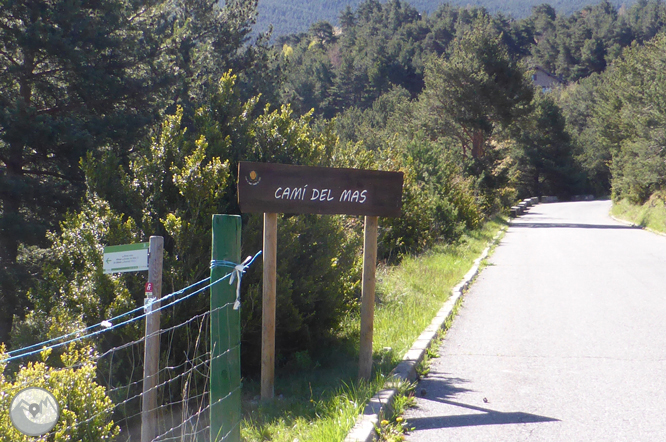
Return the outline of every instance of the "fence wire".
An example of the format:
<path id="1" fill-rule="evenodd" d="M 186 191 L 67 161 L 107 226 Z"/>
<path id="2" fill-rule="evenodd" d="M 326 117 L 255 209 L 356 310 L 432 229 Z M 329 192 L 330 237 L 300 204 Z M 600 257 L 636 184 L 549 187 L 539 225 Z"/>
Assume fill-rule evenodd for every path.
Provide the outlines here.
<path id="1" fill-rule="evenodd" d="M 4 373 L 11 386 L 5 392 L 12 396 L 28 386 L 47 385 L 50 377 L 54 379 L 66 369 L 72 372 L 94 365 L 96 369 L 95 383 L 104 390 L 104 395 L 110 400 L 104 406 L 90 407 L 78 415 L 61 416 L 53 431 L 71 437 L 66 440 L 86 442 L 100 442 L 100 427 L 106 429 L 109 437 L 117 432 L 116 442 L 141 442 L 141 416 L 144 411 L 155 411 L 157 416 L 157 435 L 152 441 L 210 442 L 210 366 L 213 359 L 221 358 L 239 347 L 240 342 L 212 358 L 210 348 L 210 315 L 224 309 L 238 309 L 238 300 L 184 319 L 177 320 L 179 303 L 208 292 L 210 287 L 228 279 L 240 286 L 241 273 L 255 260 L 249 259 L 241 264 L 213 261 L 212 266 L 232 267 L 232 271 L 220 279 L 210 283 L 210 277 L 161 298 L 160 308 L 165 326 L 154 333 L 160 337 L 160 359 L 157 385 L 148 391 L 157 390 L 157 406 L 152 410 L 142 410 L 143 386 L 143 355 L 146 336 L 97 352 L 103 337 L 113 337 L 120 329 L 147 317 L 142 307 L 75 332 L 9 352 L 0 355 L 0 377 L 4 366 L 13 366 L 15 375 Z M 45 350 L 71 352 L 77 350 L 87 352 L 85 356 L 65 367 L 52 363 L 53 355 L 47 358 Z M 40 365 L 40 357 L 46 360 L 43 377 L 38 379 L 21 373 Z M 236 422 L 218 441 L 223 442 L 241 422 Z M 228 399 L 238 388 L 218 400 L 216 404 Z M 8 407 L 8 400 L 0 402 L 0 408 Z"/>

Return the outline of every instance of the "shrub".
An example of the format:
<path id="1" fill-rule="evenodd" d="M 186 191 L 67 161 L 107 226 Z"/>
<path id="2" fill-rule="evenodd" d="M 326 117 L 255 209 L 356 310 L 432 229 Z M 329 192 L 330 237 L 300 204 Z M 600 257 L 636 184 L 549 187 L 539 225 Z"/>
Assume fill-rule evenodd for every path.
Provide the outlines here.
<path id="1" fill-rule="evenodd" d="M 3 374 L 6 370 L 6 364 L 0 363 L 0 411 L 0 442 L 33 442 L 35 438 L 21 434 L 11 423 L 8 410 L 13 398 L 20 390 L 29 387 L 41 387 L 49 391 L 55 396 L 60 408 L 60 417 L 48 440 L 54 442 L 78 441 L 87 442 L 114 441 L 121 431 L 111 418 L 115 406 L 107 396 L 103 387 L 96 383 L 96 367 L 94 360 L 96 355 L 90 347 L 77 348 L 72 344 L 65 353 L 60 356 L 61 362 L 65 368 L 57 369 L 48 366 L 46 362 L 51 354 L 49 349 L 41 353 L 42 362 L 30 362 L 19 369 L 15 376 L 10 379 Z M 0 346 L 0 360 L 6 358 L 4 346 Z"/>

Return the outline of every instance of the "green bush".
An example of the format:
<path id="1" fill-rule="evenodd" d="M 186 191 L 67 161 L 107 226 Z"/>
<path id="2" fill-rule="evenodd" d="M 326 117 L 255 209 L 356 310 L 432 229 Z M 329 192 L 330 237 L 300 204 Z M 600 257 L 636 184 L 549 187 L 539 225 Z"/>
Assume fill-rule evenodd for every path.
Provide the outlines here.
<path id="1" fill-rule="evenodd" d="M 101 271 L 102 248 L 106 245 L 145 241 L 152 235 L 165 236 L 164 277 L 163 293 L 173 292 L 209 275 L 211 216 L 216 213 L 239 214 L 236 198 L 237 163 L 241 160 L 314 165 L 327 165 L 337 139 L 328 128 L 315 134 L 309 114 L 295 119 L 288 105 L 272 111 L 268 107 L 254 117 L 256 100 L 240 101 L 234 85 L 235 77 L 229 74 L 221 79 L 218 92 L 207 107 L 198 110 L 189 127 L 185 127 L 183 110 L 167 117 L 149 140 L 137 146 L 127 165 L 111 155 L 89 156 L 82 161 L 89 191 L 81 211 L 69 215 L 58 235 L 49 236 L 53 246 L 45 251 L 34 251 L 32 259 L 42 265 L 40 280 L 30 293 L 39 312 L 16 324 L 15 330 L 33 330 L 33 338 L 46 338 L 49 316 L 66 318 L 90 325 L 141 304 L 143 293 L 140 275 L 104 275 Z M 282 216 L 278 228 L 278 351 L 284 355 L 310 348 L 335 328 L 345 305 L 351 303 L 358 292 L 358 258 L 360 251 L 357 235 L 348 229 L 345 217 Z M 261 337 L 261 269 L 259 260 L 243 280 L 243 364 L 245 372 L 257 369 Z M 162 327 L 179 323 L 208 309 L 208 296 L 203 294 L 163 313 Z M 243 256 L 261 251 L 262 225 L 260 216 L 243 215 Z M 100 351 L 140 332 L 128 327 L 99 343 Z M 171 348 L 169 364 L 180 364 L 184 348 Z M 30 344 L 15 332 L 16 345 Z M 187 346 L 186 339 L 169 344 Z"/>
<path id="2" fill-rule="evenodd" d="M 402 215 L 397 218 L 380 218 L 379 259 L 397 259 L 404 254 L 421 252 L 438 241 L 456 240 L 464 228 L 472 228 L 479 224 L 482 215 L 474 196 L 473 181 L 462 176 L 460 160 L 447 139 L 433 140 L 411 122 L 415 106 L 404 89 L 396 87 L 377 99 L 371 108 L 363 111 L 352 108 L 336 119 L 336 129 L 341 138 L 333 160 L 334 166 L 400 171 L 404 173 Z"/>
<path id="3" fill-rule="evenodd" d="M 465 228 L 472 228 L 476 226 L 481 216 L 472 193 L 471 182 L 461 177 L 459 170 L 447 155 L 446 147 L 429 141 L 417 133 L 411 140 L 400 140 L 395 149 L 396 162 L 405 175 L 403 190 L 403 205 L 401 218 L 382 219 L 381 224 L 384 229 L 381 238 L 381 244 L 383 255 L 388 257 L 408 253 L 418 253 L 441 241 L 449 241 L 457 239 Z"/>
<path id="4" fill-rule="evenodd" d="M 360 255 L 362 245 L 354 228 L 348 229 L 345 224 L 356 220 L 342 216 L 300 215 L 295 216 L 283 215 L 278 217 L 277 288 L 276 333 L 277 359 L 279 364 L 287 362 L 292 354 L 304 350 L 314 350 L 336 329 L 341 318 L 360 293 Z M 243 367 L 246 372 L 254 372 L 260 368 L 261 340 L 262 273 L 259 263 L 244 279 L 242 318 L 242 341 Z M 257 250 L 261 249 L 262 215 L 253 215 L 248 218 L 243 234 L 243 250 Z"/>
<path id="5" fill-rule="evenodd" d="M 614 201 L 625 197 L 633 204 L 644 204 L 652 194 L 666 187 L 666 155 L 663 142 L 657 142 L 647 139 L 640 138 L 633 140 L 623 140 L 621 149 L 613 158 L 611 169 L 613 176 L 613 186 L 612 193 Z"/>
<path id="6" fill-rule="evenodd" d="M 103 387 L 96 383 L 96 366 L 94 362 L 95 352 L 89 347 L 77 348 L 72 344 L 60 357 L 60 363 L 66 368 L 58 369 L 51 368 L 47 363 L 51 351 L 42 351 L 42 361 L 29 363 L 21 367 L 15 375 L 10 379 L 3 374 L 6 370 L 6 364 L 0 364 L 0 429 L 0 442 L 33 442 L 35 438 L 21 434 L 11 423 L 9 415 L 9 407 L 14 396 L 23 389 L 29 387 L 42 387 L 54 395 L 60 407 L 60 418 L 47 440 L 51 442 L 67 442 L 72 441 L 89 442 L 112 441 L 119 435 L 120 429 L 112 420 L 114 405 L 107 396 Z M 4 346 L 0 346 L 0 360 L 6 358 Z"/>

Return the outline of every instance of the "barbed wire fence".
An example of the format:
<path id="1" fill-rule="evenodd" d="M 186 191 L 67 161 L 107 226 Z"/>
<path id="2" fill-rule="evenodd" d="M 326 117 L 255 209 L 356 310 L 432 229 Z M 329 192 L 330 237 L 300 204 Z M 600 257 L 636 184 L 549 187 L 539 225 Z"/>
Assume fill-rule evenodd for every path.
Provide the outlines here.
<path id="1" fill-rule="evenodd" d="M 62 370 L 75 370 L 95 363 L 97 375 L 95 382 L 103 388 L 111 403 L 101 409 L 91 408 L 66 424 L 58 424 L 54 430 L 72 435 L 71 441 L 99 442 L 85 437 L 89 427 L 113 422 L 112 428 L 117 426 L 120 431 L 115 440 L 125 442 L 141 441 L 141 415 L 154 410 L 157 415 L 157 436 L 151 441 L 207 442 L 211 440 L 210 408 L 227 399 L 236 392 L 231 391 L 211 404 L 211 389 L 210 368 L 212 364 L 240 348 L 240 342 L 236 342 L 223 351 L 216 352 L 211 347 L 211 316 L 239 308 L 240 282 L 243 273 L 262 252 L 238 264 L 226 261 L 213 261 L 210 268 L 225 267 L 233 269 L 218 279 L 206 278 L 160 299 L 160 306 L 151 310 L 172 313 L 164 327 L 155 332 L 159 337 L 161 352 L 156 386 L 158 400 L 156 408 L 142 411 L 143 385 L 143 345 L 151 335 L 117 345 L 100 353 L 92 351 L 80 361 L 65 367 L 48 366 L 46 376 L 52 377 Z M 102 338 L 109 337 L 126 327 L 137 326 L 148 314 L 143 306 L 77 331 L 0 355 L 0 365 L 13 364 L 15 368 L 28 366 L 47 351 L 91 348 L 95 348 Z M 176 322 L 176 309 L 186 302 L 206 295 L 215 286 L 224 281 L 235 286 L 236 297 L 233 301 Z M 21 380 L 17 378 L 12 387 L 12 394 L 35 384 L 35 379 L 27 378 Z M 222 434 L 217 435 L 216 441 L 226 441 L 228 435 L 241 424 L 239 418 Z M 185 349 L 182 354 L 174 354 L 173 348 Z M 177 340 L 182 345 L 173 345 Z"/>

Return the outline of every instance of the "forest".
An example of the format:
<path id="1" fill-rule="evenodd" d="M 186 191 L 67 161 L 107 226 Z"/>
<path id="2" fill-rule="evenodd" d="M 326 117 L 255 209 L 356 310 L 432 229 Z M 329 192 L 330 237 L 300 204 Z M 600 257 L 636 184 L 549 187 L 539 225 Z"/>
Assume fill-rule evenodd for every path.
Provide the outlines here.
<path id="1" fill-rule="evenodd" d="M 528 196 L 554 195 L 564 200 L 583 193 L 639 204 L 666 196 L 666 6 L 659 0 L 643 0 L 618 8 L 605 0 L 565 16 L 546 4 L 535 6 L 525 18 L 515 19 L 480 8 L 443 4 L 427 15 L 401 0 L 367 0 L 339 12 L 337 25 L 318 20 L 305 32 L 281 35 L 255 34 L 259 5 L 254 0 L 190 0 L 139 2 L 128 0 L 84 1 L 4 0 L 0 11 L 0 341 L 7 351 L 72 332 L 143 305 L 142 278 L 133 274 L 102 274 L 103 246 L 146 241 L 151 234 L 165 237 L 164 291 L 176 291 L 210 272 L 210 219 L 216 213 L 240 214 L 236 196 L 237 164 L 246 161 L 404 171 L 403 216 L 380 220 L 379 259 L 389 265 L 441 243 L 454 243 L 462 234 Z M 363 219 L 339 216 L 283 215 L 279 220 L 278 315 L 278 365 L 333 339 L 343 313 L 358 308 Z M 242 282 L 242 365 L 245 376 L 257 376 L 261 339 L 261 271 L 253 271 Z M 243 214 L 243 257 L 261 249 L 261 216 Z M 164 327 L 207 310 L 207 300 L 193 299 L 163 317 Z M 135 327 L 89 344 L 100 352 L 142 333 Z M 550 73 L 558 85 L 546 88 L 536 87 L 532 80 L 537 68 Z"/>
<path id="2" fill-rule="evenodd" d="M 318 21 L 327 21 L 335 26 L 339 26 L 339 13 L 348 6 L 352 9 L 357 9 L 361 1 L 357 0 L 339 0 L 314 3 L 303 0 L 295 0 L 288 2 L 277 0 L 262 0 L 258 6 L 258 17 L 254 32 L 264 32 L 271 28 L 273 36 L 279 36 L 306 31 L 312 24 Z M 500 13 L 516 19 L 524 19 L 531 14 L 534 7 L 539 6 L 542 2 L 538 0 L 455 0 L 448 3 L 456 8 L 460 7 L 465 8 L 472 7 L 483 8 L 492 14 Z M 556 10 L 558 14 L 569 15 L 596 2 L 592 0 L 579 1 L 563 0 L 559 0 L 548 3 Z M 408 3 L 421 13 L 431 14 L 439 8 L 442 2 L 431 0 L 414 0 Z M 632 2 L 611 1 L 614 7 L 631 6 Z"/>

